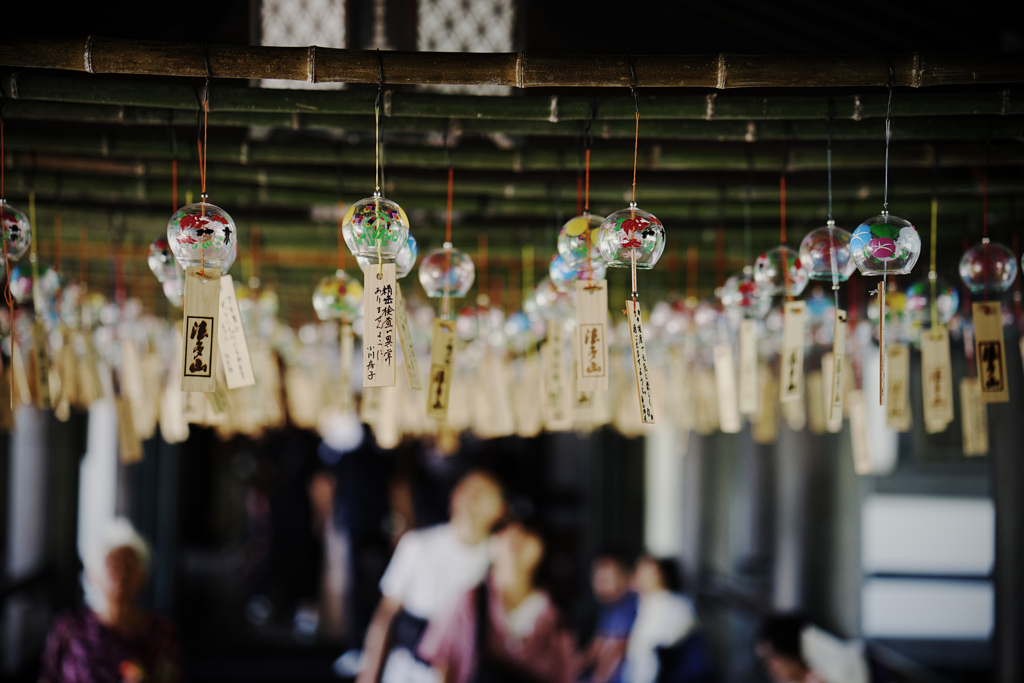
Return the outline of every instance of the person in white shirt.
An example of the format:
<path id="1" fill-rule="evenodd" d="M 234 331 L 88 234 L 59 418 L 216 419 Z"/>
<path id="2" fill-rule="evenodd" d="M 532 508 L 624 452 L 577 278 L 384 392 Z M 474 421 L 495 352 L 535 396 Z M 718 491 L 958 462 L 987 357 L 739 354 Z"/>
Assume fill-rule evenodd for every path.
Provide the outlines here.
<path id="1" fill-rule="evenodd" d="M 480 471 L 473 471 L 466 475 L 452 491 L 450 502 L 450 521 L 446 524 L 408 532 L 401 538 L 380 584 L 382 597 L 366 634 L 362 667 L 356 683 L 435 683 L 436 675 L 427 664 L 417 658 L 414 653 L 428 621 L 449 608 L 459 597 L 482 581 L 490 564 L 489 539 L 493 527 L 506 513 L 500 484 L 493 476 Z"/>
<path id="2" fill-rule="evenodd" d="M 816 627 L 800 615 L 774 615 L 765 620 L 758 633 L 755 651 L 774 683 L 869 683 L 869 668 L 863 650 L 863 645 L 859 640 L 844 641 Z"/>
<path id="3" fill-rule="evenodd" d="M 635 566 L 632 582 L 633 589 L 639 596 L 637 616 L 628 640 L 624 681 L 628 683 L 654 683 L 659 674 L 659 661 L 657 649 L 679 643 L 695 629 L 697 622 L 694 608 L 689 599 L 677 592 L 679 588 L 678 569 L 668 560 L 658 560 L 649 556 L 641 556 Z"/>

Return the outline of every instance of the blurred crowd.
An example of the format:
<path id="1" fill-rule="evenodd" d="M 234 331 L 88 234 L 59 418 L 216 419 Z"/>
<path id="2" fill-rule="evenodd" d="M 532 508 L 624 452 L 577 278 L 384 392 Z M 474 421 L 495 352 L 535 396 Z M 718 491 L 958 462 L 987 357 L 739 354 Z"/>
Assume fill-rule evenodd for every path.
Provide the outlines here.
<path id="1" fill-rule="evenodd" d="M 634 559 L 612 550 L 597 551 L 590 566 L 591 589 L 599 610 L 589 636 L 582 640 L 551 592 L 550 538 L 530 515 L 517 514 L 516 505 L 509 505 L 500 480 L 490 472 L 473 469 L 458 480 L 450 493 L 447 522 L 396 531 L 397 543 L 375 591 L 349 559 L 358 530 L 359 488 L 349 491 L 353 508 L 334 510 L 339 483 L 334 474 L 322 470 L 307 479 L 312 528 L 319 530 L 323 564 L 348 571 L 346 580 L 331 587 L 328 570 L 321 589 L 321 608 L 314 618 L 326 629 L 346 630 L 353 643 L 366 631 L 362 644 L 341 655 L 333 667 L 337 676 L 365 683 L 709 683 L 717 680 L 711 649 L 692 601 L 682 593 L 681 572 L 675 560 L 644 555 Z M 173 622 L 139 608 L 139 597 L 147 577 L 150 552 L 147 544 L 125 519 L 117 519 L 85 562 L 85 606 L 55 618 L 43 657 L 41 680 L 48 683 L 79 682 L 139 683 L 152 681 L 173 683 L 182 679 L 180 650 Z M 766 674 L 779 683 L 867 683 L 868 673 L 857 644 L 845 644 L 794 615 L 767 619 L 755 644 Z M 267 507 L 252 490 L 246 501 L 256 514 Z M 366 612 L 366 628 L 359 628 L 357 612 Z"/>

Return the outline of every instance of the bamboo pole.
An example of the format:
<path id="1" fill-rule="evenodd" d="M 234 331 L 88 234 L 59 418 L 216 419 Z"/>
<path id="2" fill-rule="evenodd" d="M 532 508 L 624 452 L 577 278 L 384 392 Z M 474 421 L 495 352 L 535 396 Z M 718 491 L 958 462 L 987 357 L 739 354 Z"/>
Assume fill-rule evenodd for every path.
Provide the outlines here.
<path id="1" fill-rule="evenodd" d="M 723 120 L 655 120 L 644 123 L 640 136 L 645 139 L 752 142 L 756 141 L 827 140 L 829 133 L 827 121 L 789 120 L 747 121 Z M 40 121 L 152 126 L 178 125 L 191 127 L 196 116 L 192 111 L 105 105 L 21 101 L 8 104 L 4 112 L 7 119 Z M 964 140 L 1018 140 L 1024 137 L 1024 127 L 1017 117 L 930 117 L 903 118 L 892 130 L 893 141 Z M 456 127 L 463 135 L 482 135 L 503 134 L 579 138 L 582 126 L 576 121 L 555 122 L 528 120 L 415 118 L 405 117 L 388 121 L 388 133 L 439 134 Z M 238 128 L 269 127 L 297 130 L 328 130 L 342 132 L 373 133 L 375 125 L 374 116 L 296 113 L 242 112 L 214 112 L 209 115 L 209 125 Z M 832 133 L 835 140 L 884 140 L 884 122 L 880 119 L 857 121 L 847 119 L 833 122 Z M 634 122 L 613 120 L 599 124 L 594 132 L 605 139 L 634 139 Z"/>
<path id="2" fill-rule="evenodd" d="M 820 143 L 790 142 L 753 146 L 746 143 L 715 142 L 702 145 L 682 141 L 676 144 L 646 144 L 639 149 L 638 164 L 641 171 L 786 171 L 825 170 L 827 152 Z M 284 164 L 304 166 L 374 166 L 373 146 L 326 143 L 309 139 L 283 142 L 240 139 L 236 136 L 221 135 L 209 142 L 208 157 L 211 162 L 254 166 Z M 6 150 L 43 154 L 81 155 L 115 159 L 150 160 L 171 160 L 166 133 L 139 134 L 68 132 L 42 133 L 8 130 L 5 141 Z M 1024 148 L 1018 145 L 996 145 L 990 150 L 984 145 L 956 142 L 940 144 L 906 142 L 892 147 L 888 163 L 895 168 L 932 168 L 937 161 L 942 168 L 1017 165 L 1024 163 Z M 453 165 L 468 170 L 513 172 L 564 171 L 575 166 L 575 153 L 548 146 L 509 150 L 464 146 L 451 150 Z M 444 169 L 447 165 L 444 149 L 394 145 L 388 146 L 387 159 L 390 168 Z M 833 151 L 833 169 L 879 169 L 885 159 L 876 145 L 859 144 L 840 147 Z M 633 168 L 633 147 L 608 142 L 592 160 L 592 171 L 621 171 Z"/>
<path id="3" fill-rule="evenodd" d="M 640 87 L 691 87 L 721 89 L 752 87 L 856 87 L 888 85 L 891 65 L 894 85 L 916 87 L 1024 82 L 1024 53 L 862 55 L 713 55 L 635 56 L 628 60 L 625 55 L 540 55 L 521 53 L 380 52 L 385 79 L 389 84 L 470 85 L 484 84 L 517 87 L 628 87 L 631 61 Z M 0 65 L 7 66 L 118 74 L 206 77 L 206 56 L 214 78 L 252 79 L 267 78 L 315 82 L 378 83 L 378 53 L 317 47 L 300 48 L 209 45 L 114 39 L 89 36 L 77 39 L 9 39 L 0 44 Z"/>
<path id="4" fill-rule="evenodd" d="M 884 91 L 854 94 L 749 96 L 736 93 L 719 93 L 686 95 L 666 94 L 640 96 L 640 106 L 646 122 L 660 119 L 723 120 L 828 120 L 830 100 L 834 119 L 885 118 L 887 97 Z M 0 75 L 0 89 L 9 100 L 128 106 L 162 110 L 165 122 L 170 110 L 183 110 L 194 116 L 198 84 L 164 80 L 144 81 L 52 71 L 6 71 Z M 485 119 L 533 121 L 588 121 L 591 114 L 591 97 L 566 93 L 548 96 L 509 97 L 440 94 L 389 90 L 384 114 L 389 117 Z M 210 115 L 226 112 L 364 115 L 372 111 L 375 91 L 355 89 L 343 90 L 298 90 L 255 88 L 225 82 L 216 84 L 215 95 L 210 101 Z M 1024 113 L 1024 106 L 1010 89 L 963 93 L 912 91 L 902 93 L 892 114 L 893 118 L 938 115 L 984 115 L 1003 116 Z M 596 121 L 616 120 L 633 121 L 635 103 L 630 95 L 605 94 L 594 99 Z"/>

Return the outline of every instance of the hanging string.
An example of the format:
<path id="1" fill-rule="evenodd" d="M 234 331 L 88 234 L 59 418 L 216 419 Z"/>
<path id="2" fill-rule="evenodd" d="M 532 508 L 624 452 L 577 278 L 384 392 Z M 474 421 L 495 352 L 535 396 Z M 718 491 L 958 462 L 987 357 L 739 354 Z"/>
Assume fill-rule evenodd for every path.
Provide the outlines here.
<path id="1" fill-rule="evenodd" d="M 210 81 L 211 74 L 206 43 L 203 43 L 203 56 L 206 69 L 206 77 L 202 100 L 202 123 L 201 138 L 197 140 L 197 146 L 199 157 L 199 163 L 201 190 L 201 215 L 205 217 L 205 209 L 208 198 L 206 189 L 207 173 L 207 155 L 208 121 Z M 206 279 L 205 262 L 205 241 L 201 245 L 201 267 L 199 273 L 201 278 Z"/>
<path id="2" fill-rule="evenodd" d="M 631 83 L 630 88 L 634 99 L 636 124 L 635 133 L 632 189 L 630 209 L 631 209 L 631 218 L 635 218 L 634 210 L 636 203 L 635 197 L 638 149 L 639 124 L 640 120 L 639 101 L 636 73 L 631 57 L 627 56 L 628 63 L 631 77 Z M 632 287 L 631 296 L 635 307 L 637 300 L 636 255 L 635 249 L 630 248 L 631 262 L 631 281 Z"/>
<path id="3" fill-rule="evenodd" d="M 788 301 L 793 301 L 794 298 L 791 292 L 790 285 L 790 257 L 788 253 L 786 225 L 786 178 L 785 169 L 780 176 L 780 239 L 784 288 Z"/>
<path id="4" fill-rule="evenodd" d="M 891 61 L 891 58 L 888 62 L 889 80 L 887 87 L 888 91 L 888 97 L 887 110 L 885 124 L 885 154 L 884 177 L 884 191 L 883 214 L 887 214 L 888 194 L 888 173 L 889 151 L 891 135 L 891 108 L 894 78 L 894 73 Z"/>
<path id="5" fill-rule="evenodd" d="M 445 272 L 441 316 L 445 319 L 449 318 L 450 307 L 451 262 L 452 236 L 453 195 L 454 183 L 454 169 L 450 154 L 449 141 L 449 132 L 446 127 L 444 139 L 445 156 L 448 173 L 446 217 L 446 227 L 444 247 L 445 251 Z"/>
<path id="6" fill-rule="evenodd" d="M 930 257 L 930 266 L 928 275 L 930 290 L 930 314 L 933 339 L 937 333 L 939 325 L 939 319 L 937 301 L 937 225 L 938 203 L 937 197 L 932 197 L 931 204 Z"/>
<path id="7" fill-rule="evenodd" d="M 687 289 L 686 296 L 687 302 L 696 305 L 696 292 L 698 280 L 698 269 L 699 265 L 698 258 L 698 248 L 695 244 L 688 245 L 687 256 Z"/>
<path id="8" fill-rule="evenodd" d="M 989 268 L 988 251 L 989 240 L 988 231 L 988 179 L 991 160 L 991 155 L 992 145 L 989 137 L 988 156 L 982 180 L 983 218 L 982 226 L 983 228 L 982 249 L 983 263 L 983 277 L 985 297 L 986 302 L 989 298 L 988 283 Z"/>
<path id="9" fill-rule="evenodd" d="M 827 173 L 828 195 L 828 218 L 827 225 L 829 233 L 829 246 L 832 281 L 832 288 L 834 296 L 834 308 L 839 311 L 839 279 L 837 259 L 835 247 L 833 209 L 832 159 L 834 104 L 833 98 L 829 95 L 827 150 Z"/>
<path id="10" fill-rule="evenodd" d="M 6 207 L 4 170 L 5 166 L 4 137 L 4 123 L 3 108 L 6 103 L 6 98 L 0 92 L 0 235 L 3 239 L 3 244 L 5 271 L 4 297 L 9 309 L 10 339 L 10 348 L 12 363 L 15 351 L 14 299 L 11 290 L 11 272 L 6 231 L 3 226 L 4 214 Z M 10 398 L 12 410 L 14 406 L 13 382 L 11 382 L 11 394 Z"/>
<path id="11" fill-rule="evenodd" d="M 61 259 L 62 219 L 62 175 L 58 173 L 56 185 L 56 211 L 54 227 L 54 263 L 53 268 L 55 272 L 60 273 Z"/>
<path id="12" fill-rule="evenodd" d="M 376 210 L 379 216 L 380 206 L 381 188 L 383 184 L 383 173 L 381 159 L 381 131 L 380 112 L 382 100 L 384 79 L 382 59 L 380 49 L 377 47 L 377 55 L 379 75 L 378 89 L 375 99 L 374 107 L 375 117 L 375 188 L 374 197 Z M 376 245 L 378 260 L 378 279 L 382 278 L 382 268 L 383 264 L 380 239 L 376 239 Z"/>
<path id="13" fill-rule="evenodd" d="M 589 173 L 591 149 L 593 141 L 592 134 L 592 124 L 594 120 L 596 111 L 595 100 L 591 98 L 590 116 L 584 132 L 584 144 L 585 158 L 584 169 L 585 181 L 584 204 L 584 214 L 587 218 L 585 229 L 585 238 L 587 253 L 588 279 L 590 283 L 587 287 L 594 287 L 593 267 L 591 250 L 592 246 L 591 229 L 589 219 Z"/>
<path id="14" fill-rule="evenodd" d="M 753 163 L 752 149 L 748 146 L 746 151 L 747 155 L 747 163 L 746 184 L 744 196 L 744 231 L 743 235 L 744 243 L 744 273 L 748 275 L 752 274 L 752 213 L 751 209 L 752 195 Z"/>
<path id="15" fill-rule="evenodd" d="M 342 200 L 337 201 L 337 275 L 339 278 L 344 271 L 344 256 L 345 246 L 343 232 L 343 224 L 345 204 Z"/>

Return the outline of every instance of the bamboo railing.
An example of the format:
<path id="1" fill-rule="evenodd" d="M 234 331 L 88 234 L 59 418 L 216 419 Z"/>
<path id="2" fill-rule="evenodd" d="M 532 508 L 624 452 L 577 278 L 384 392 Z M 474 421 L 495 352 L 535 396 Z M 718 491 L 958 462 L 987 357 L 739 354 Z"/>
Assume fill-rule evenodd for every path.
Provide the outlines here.
<path id="1" fill-rule="evenodd" d="M 377 83 L 381 66 L 387 84 L 468 85 L 503 85 L 521 88 L 540 87 L 625 87 L 631 84 L 630 61 L 639 87 L 714 88 L 864 87 L 892 85 L 916 87 L 1024 82 L 1024 53 L 971 54 L 833 55 L 805 56 L 695 55 L 660 56 L 590 55 L 537 55 L 525 53 L 433 53 L 349 51 L 312 46 L 303 48 L 209 45 L 111 39 L 91 36 L 78 39 L 6 39 L 0 46 L 0 65 L 113 74 L 201 77 L 211 75 L 218 78 L 251 79 L 267 78 L 315 82 Z"/>

